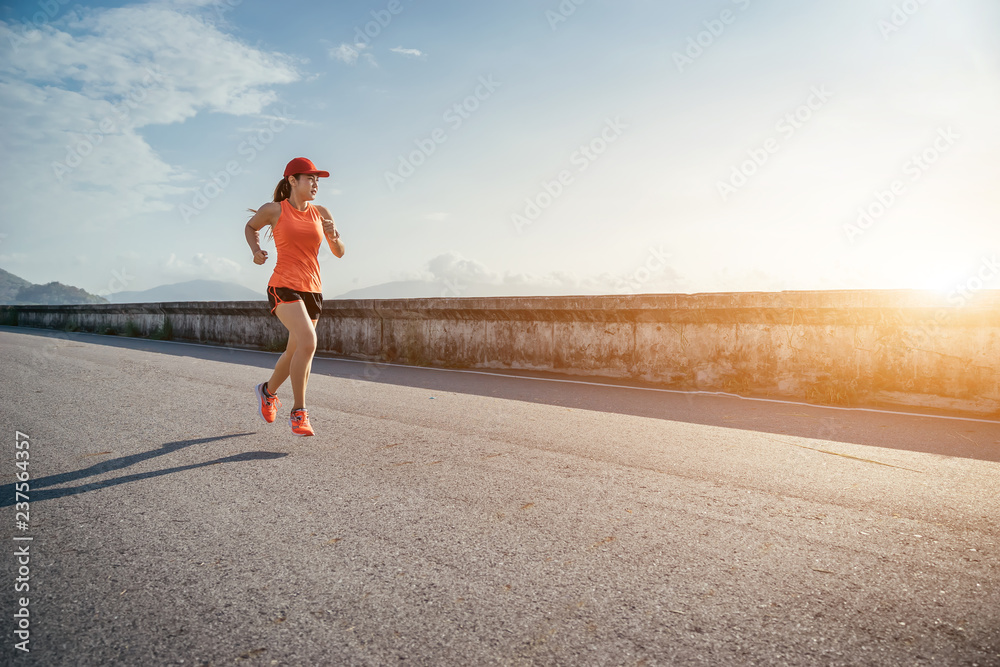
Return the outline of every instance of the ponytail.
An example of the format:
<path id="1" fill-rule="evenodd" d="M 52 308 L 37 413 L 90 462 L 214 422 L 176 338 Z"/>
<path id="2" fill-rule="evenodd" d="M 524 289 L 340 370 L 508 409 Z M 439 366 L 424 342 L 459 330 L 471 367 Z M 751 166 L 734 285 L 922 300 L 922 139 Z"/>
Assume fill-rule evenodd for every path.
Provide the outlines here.
<path id="1" fill-rule="evenodd" d="M 291 186 L 286 176 L 277 185 L 274 191 L 273 200 L 275 202 L 280 202 L 289 198 L 291 193 Z M 292 176 L 297 179 L 299 175 Z"/>

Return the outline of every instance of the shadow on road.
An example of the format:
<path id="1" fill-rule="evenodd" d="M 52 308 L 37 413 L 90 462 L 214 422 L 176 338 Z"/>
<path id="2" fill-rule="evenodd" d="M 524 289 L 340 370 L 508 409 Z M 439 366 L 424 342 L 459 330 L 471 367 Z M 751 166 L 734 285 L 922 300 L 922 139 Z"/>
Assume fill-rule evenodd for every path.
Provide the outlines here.
<path id="1" fill-rule="evenodd" d="M 947 415 L 896 414 L 759 400 L 728 396 L 668 391 L 654 386 L 602 378 L 579 378 L 551 373 L 528 373 L 501 371 L 496 375 L 354 363 L 329 359 L 316 359 L 312 372 L 367 382 L 388 383 L 442 392 L 456 392 L 579 409 L 772 434 L 863 445 L 995 462 L 1000 462 L 1000 423 L 951 418 Z"/>
<path id="2" fill-rule="evenodd" d="M 956 415 L 892 414 L 808 405 L 758 401 L 727 396 L 666 391 L 659 387 L 615 379 L 571 376 L 554 373 L 510 370 L 486 371 L 466 371 L 389 365 L 326 357 L 315 358 L 312 373 L 361 382 L 383 383 L 442 392 L 451 392 L 688 423 L 871 446 L 995 462 L 1000 462 L 1000 423 L 948 418 Z M 271 369 L 278 354 L 255 351 L 89 334 L 79 334 L 15 327 L 0 327 L 2 331 L 72 339 L 84 342 Z M 903 408 L 885 408 L 905 413 Z"/>
<path id="3" fill-rule="evenodd" d="M 125 468 L 150 459 L 170 453 L 189 446 L 250 435 L 250 432 L 223 436 L 195 439 L 166 443 L 161 448 L 104 461 L 84 469 L 29 480 L 30 490 L 28 494 L 31 503 L 74 495 L 127 483 L 219 464 L 244 461 L 277 459 L 288 455 L 283 453 L 260 451 L 248 452 L 204 462 L 108 479 L 72 487 L 46 488 Z M 15 483 L 0 486 L 0 507 L 13 506 L 17 501 L 15 490 Z"/>

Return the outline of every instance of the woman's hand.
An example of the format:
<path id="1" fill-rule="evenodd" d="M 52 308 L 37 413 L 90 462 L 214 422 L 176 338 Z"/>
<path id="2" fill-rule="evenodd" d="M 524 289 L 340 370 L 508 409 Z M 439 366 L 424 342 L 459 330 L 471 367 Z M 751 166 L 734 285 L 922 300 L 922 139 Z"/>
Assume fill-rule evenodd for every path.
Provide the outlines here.
<path id="1" fill-rule="evenodd" d="M 332 219 L 324 218 L 323 221 L 323 227 L 324 233 L 329 240 L 333 241 L 340 237 L 339 231 L 336 229 L 334 221 Z"/>
<path id="2" fill-rule="evenodd" d="M 245 224 L 245 237 L 253 255 L 254 264 L 261 265 L 267 261 L 268 253 L 260 248 L 260 229 L 269 225 L 273 226 L 280 218 L 281 206 L 278 202 L 268 202 L 255 211 L 253 217 Z"/>
<path id="3" fill-rule="evenodd" d="M 318 211 L 321 215 L 323 230 L 326 239 L 333 254 L 338 258 L 344 257 L 345 252 L 345 248 L 339 232 L 336 228 L 335 224 L 330 213 L 325 207 L 317 206 Z"/>

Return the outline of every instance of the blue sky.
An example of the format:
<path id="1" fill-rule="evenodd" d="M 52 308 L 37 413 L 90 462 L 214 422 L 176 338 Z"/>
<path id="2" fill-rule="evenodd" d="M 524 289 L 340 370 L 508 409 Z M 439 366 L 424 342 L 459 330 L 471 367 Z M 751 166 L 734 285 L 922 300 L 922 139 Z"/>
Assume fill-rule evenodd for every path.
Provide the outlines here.
<path id="1" fill-rule="evenodd" d="M 316 200 L 332 210 L 348 249 L 343 260 L 321 251 L 326 296 L 396 280 L 437 280 L 451 296 L 879 288 L 953 288 L 987 272 L 1000 248 L 1000 178 L 1000 7 L 990 0 L 846 0 L 837 3 L 782 0 L 453 2 L 426 0 L 327 3 L 202 0 L 78 4 L 43 1 L 0 4 L 0 155 L 0 267 L 37 283 L 56 280 L 102 294 L 200 278 L 231 281 L 262 291 L 271 271 L 254 265 L 242 234 L 247 209 L 268 201 L 287 160 L 302 154 L 332 172 Z"/>

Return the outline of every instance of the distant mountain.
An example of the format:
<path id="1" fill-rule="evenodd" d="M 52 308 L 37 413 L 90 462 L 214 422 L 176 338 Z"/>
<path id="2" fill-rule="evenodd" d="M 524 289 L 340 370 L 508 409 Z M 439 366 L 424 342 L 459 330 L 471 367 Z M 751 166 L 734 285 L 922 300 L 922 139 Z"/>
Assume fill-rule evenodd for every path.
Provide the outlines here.
<path id="1" fill-rule="evenodd" d="M 90 294 L 83 289 L 62 284 L 58 282 L 51 282 L 43 285 L 33 284 L 20 289 L 15 298 L 15 303 L 20 304 L 45 305 L 88 304 L 95 304 L 108 303 L 108 300 L 99 296 Z"/>
<path id="2" fill-rule="evenodd" d="M 32 285 L 32 283 L 4 270 L 0 269 L 0 303 L 8 304 L 13 303 L 19 290 Z"/>
<path id="3" fill-rule="evenodd" d="M 259 292 L 234 283 L 211 280 L 194 280 L 170 285 L 163 285 L 142 291 L 124 291 L 111 294 L 107 297 L 113 303 L 139 303 L 205 301 L 266 301 L 266 294 L 263 289 Z"/>
<path id="4" fill-rule="evenodd" d="M 15 305 L 54 305 L 100 303 L 109 303 L 106 299 L 89 293 L 82 289 L 57 282 L 52 282 L 45 284 L 34 284 L 6 271 L 0 269 L 0 303 Z"/>
<path id="5" fill-rule="evenodd" d="M 555 286 L 529 283 L 505 284 L 478 282 L 456 282 L 409 280 L 390 282 L 349 291 L 331 298 L 342 299 L 388 299 L 411 298 L 473 297 L 557 295 L 579 295 L 615 293 L 576 286 Z"/>
<path id="6" fill-rule="evenodd" d="M 338 299 L 383 299 L 406 298 L 440 297 L 449 290 L 445 285 L 439 282 L 411 280 L 413 281 L 396 281 L 352 290 L 334 297 Z"/>

